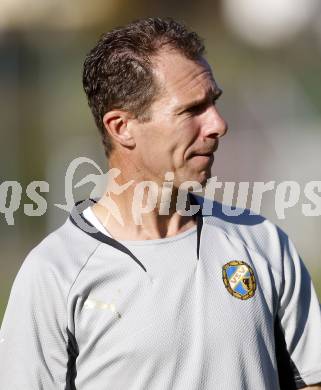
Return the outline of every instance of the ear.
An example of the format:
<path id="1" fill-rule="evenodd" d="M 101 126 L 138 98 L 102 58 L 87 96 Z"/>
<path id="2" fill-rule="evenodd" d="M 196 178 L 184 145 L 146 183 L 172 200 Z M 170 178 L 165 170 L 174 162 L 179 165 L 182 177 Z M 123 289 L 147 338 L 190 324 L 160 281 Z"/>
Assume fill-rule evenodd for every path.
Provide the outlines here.
<path id="1" fill-rule="evenodd" d="M 131 114 L 125 111 L 117 110 L 113 110 L 106 113 L 103 118 L 103 122 L 106 130 L 112 139 L 114 140 L 115 144 L 119 143 L 124 146 L 131 147 L 135 146 L 135 141 L 129 125 L 129 122 L 132 118 Z"/>

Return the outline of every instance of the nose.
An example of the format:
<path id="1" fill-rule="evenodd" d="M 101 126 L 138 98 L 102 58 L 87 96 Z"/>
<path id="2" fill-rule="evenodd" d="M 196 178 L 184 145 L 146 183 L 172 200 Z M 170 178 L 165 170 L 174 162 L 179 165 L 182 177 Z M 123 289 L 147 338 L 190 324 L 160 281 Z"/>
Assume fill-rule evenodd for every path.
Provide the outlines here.
<path id="1" fill-rule="evenodd" d="M 228 125 L 224 118 L 221 115 L 218 110 L 216 106 L 212 105 L 214 106 L 209 107 L 204 114 L 202 126 L 202 133 L 204 138 L 219 138 L 225 135 L 228 129 Z"/>

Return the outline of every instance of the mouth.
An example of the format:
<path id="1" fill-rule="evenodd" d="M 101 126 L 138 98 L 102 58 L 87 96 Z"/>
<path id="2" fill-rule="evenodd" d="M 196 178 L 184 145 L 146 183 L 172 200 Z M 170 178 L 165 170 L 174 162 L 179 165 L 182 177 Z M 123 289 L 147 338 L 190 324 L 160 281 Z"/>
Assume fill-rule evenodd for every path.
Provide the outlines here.
<path id="1" fill-rule="evenodd" d="M 214 154 L 218 148 L 218 141 L 211 149 L 203 150 L 196 151 L 191 154 L 190 156 L 191 158 L 196 157 L 205 157 L 209 158 L 213 157 Z"/>
<path id="2" fill-rule="evenodd" d="M 198 165 L 203 166 L 211 165 L 213 163 L 214 159 L 214 154 L 212 153 L 207 153 L 205 154 L 194 154 L 191 156 L 191 160 Z"/>
<path id="3" fill-rule="evenodd" d="M 192 158 L 196 157 L 200 157 L 209 158 L 213 157 L 214 153 L 212 150 L 211 152 L 201 153 L 192 153 L 190 157 Z"/>
<path id="4" fill-rule="evenodd" d="M 199 156 L 209 157 L 213 156 L 214 152 L 209 152 L 207 153 L 197 153 L 194 155 Z"/>

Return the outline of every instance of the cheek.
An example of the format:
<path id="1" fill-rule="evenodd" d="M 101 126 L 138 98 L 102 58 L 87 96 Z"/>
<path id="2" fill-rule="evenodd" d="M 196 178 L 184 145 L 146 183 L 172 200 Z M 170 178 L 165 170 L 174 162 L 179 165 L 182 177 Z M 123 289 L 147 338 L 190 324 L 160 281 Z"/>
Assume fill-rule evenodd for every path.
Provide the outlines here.
<path id="1" fill-rule="evenodd" d="M 173 160 L 175 153 L 175 147 L 173 147 L 173 138 L 165 136 L 165 132 L 163 133 L 158 129 L 153 129 L 151 127 L 139 141 L 138 150 L 138 159 L 142 162 L 140 163 L 144 168 L 144 169 L 157 175 L 163 174 L 162 173 L 167 170 L 171 170 L 173 165 Z"/>
<path id="2" fill-rule="evenodd" d="M 190 156 L 191 152 L 195 150 L 195 145 L 199 144 L 198 139 L 200 133 L 198 127 L 197 121 L 191 118 L 184 120 L 177 128 L 176 136 L 172 136 L 173 148 L 171 157 L 175 167 L 178 169 L 183 168 L 188 168 L 190 161 L 188 157 Z"/>
<path id="3" fill-rule="evenodd" d="M 187 118 L 182 122 L 177 135 L 179 141 L 178 145 L 179 145 L 182 151 L 188 155 L 194 150 L 195 150 L 195 144 L 196 144 L 200 143 L 197 141 L 199 137 L 200 133 L 200 127 L 197 118 Z"/>
<path id="4" fill-rule="evenodd" d="M 193 147 L 199 135 L 199 125 L 197 122 L 197 118 L 183 118 L 179 121 L 171 120 L 169 118 L 163 119 L 158 122 L 163 124 L 162 125 L 154 124 L 146 127 L 139 137 L 139 151 L 144 161 L 144 165 L 156 167 L 165 167 L 165 169 L 176 169 L 180 168 L 186 164 L 186 158 L 193 149 Z"/>

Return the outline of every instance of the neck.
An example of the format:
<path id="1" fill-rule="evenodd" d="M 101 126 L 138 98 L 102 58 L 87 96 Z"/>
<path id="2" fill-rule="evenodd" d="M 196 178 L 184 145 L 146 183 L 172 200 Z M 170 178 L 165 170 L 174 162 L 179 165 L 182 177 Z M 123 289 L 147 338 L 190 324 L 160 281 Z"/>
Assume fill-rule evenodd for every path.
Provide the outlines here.
<path id="1" fill-rule="evenodd" d="M 187 193 L 183 193 L 168 183 L 163 184 L 149 179 L 140 175 L 135 175 L 127 170 L 122 170 L 110 164 L 108 172 L 117 171 L 119 174 L 115 177 L 108 177 L 106 188 L 104 194 L 97 204 L 93 206 L 93 210 L 97 217 L 107 230 L 115 239 L 126 240 L 139 240 L 164 238 L 174 236 L 191 228 L 196 225 L 195 216 L 191 216 L 181 215 L 180 210 L 189 210 L 190 204 L 190 200 Z M 150 181 L 148 186 L 144 181 Z"/>

